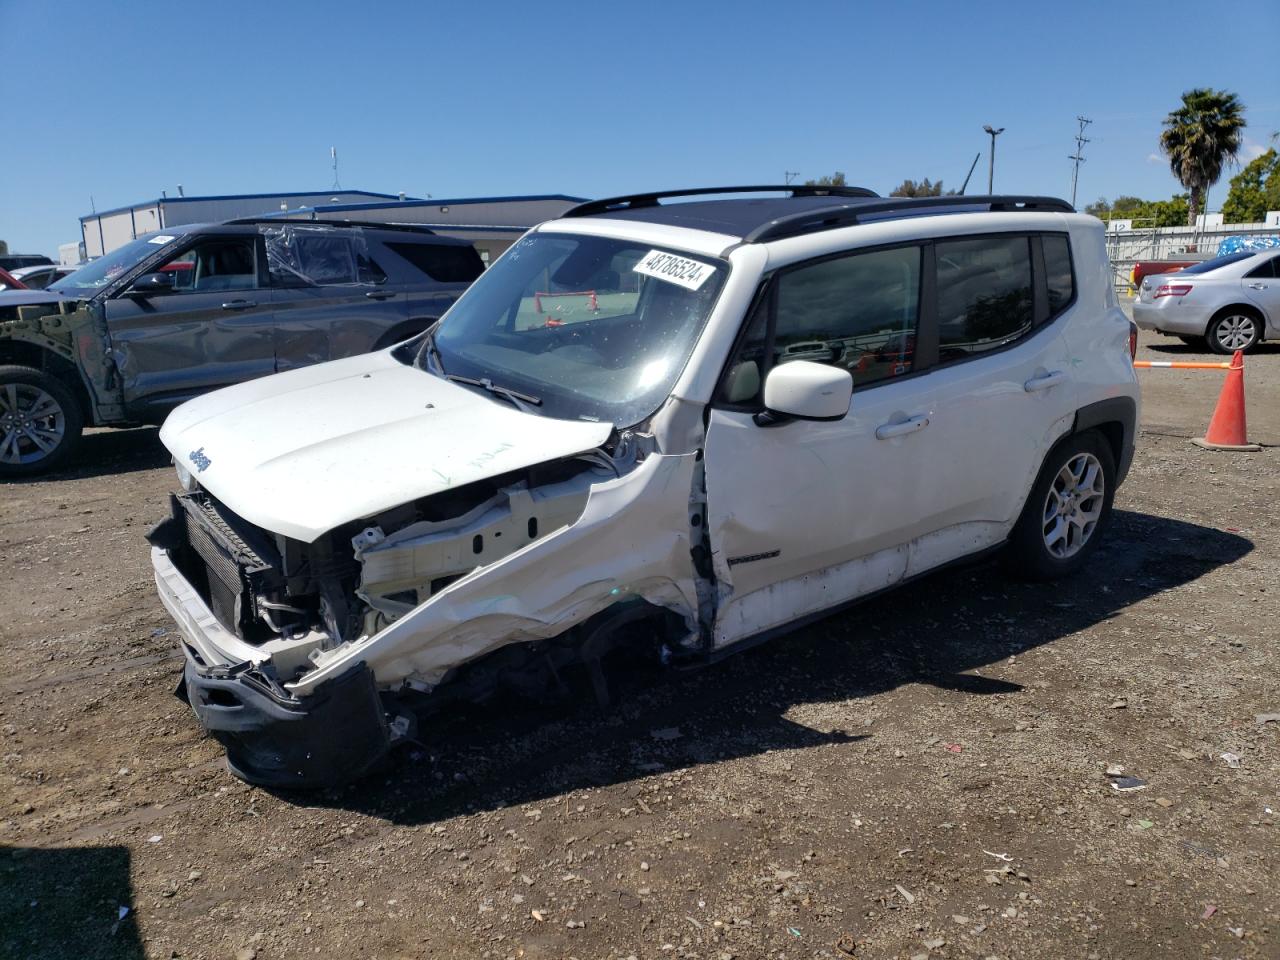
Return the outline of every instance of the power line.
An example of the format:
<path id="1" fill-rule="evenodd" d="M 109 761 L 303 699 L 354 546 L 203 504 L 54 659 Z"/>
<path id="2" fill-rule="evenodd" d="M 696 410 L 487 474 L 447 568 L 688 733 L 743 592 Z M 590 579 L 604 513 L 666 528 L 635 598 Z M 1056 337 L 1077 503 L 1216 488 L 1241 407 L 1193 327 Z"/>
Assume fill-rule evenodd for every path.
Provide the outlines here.
<path id="1" fill-rule="evenodd" d="M 1083 148 L 1090 140 L 1084 137 L 1085 128 L 1091 124 L 1093 120 L 1077 115 L 1079 126 L 1078 132 L 1075 138 L 1077 146 L 1075 153 L 1069 157 L 1074 163 L 1073 170 L 1071 203 L 1073 207 L 1076 205 L 1079 165 L 1086 160 L 1083 156 Z"/>

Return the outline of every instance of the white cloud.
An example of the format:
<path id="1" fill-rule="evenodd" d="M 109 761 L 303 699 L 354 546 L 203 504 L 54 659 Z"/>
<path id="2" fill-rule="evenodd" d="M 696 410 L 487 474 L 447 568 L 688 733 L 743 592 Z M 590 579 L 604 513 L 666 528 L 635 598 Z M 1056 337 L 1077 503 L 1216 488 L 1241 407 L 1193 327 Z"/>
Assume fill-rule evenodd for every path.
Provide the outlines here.
<path id="1" fill-rule="evenodd" d="M 1246 163 L 1252 161 L 1266 152 L 1268 148 L 1265 145 L 1246 139 L 1241 150 L 1242 161 Z"/>
<path id="2" fill-rule="evenodd" d="M 1153 152 L 1149 154 L 1146 159 L 1148 163 L 1162 163 L 1164 158 L 1158 154 Z"/>

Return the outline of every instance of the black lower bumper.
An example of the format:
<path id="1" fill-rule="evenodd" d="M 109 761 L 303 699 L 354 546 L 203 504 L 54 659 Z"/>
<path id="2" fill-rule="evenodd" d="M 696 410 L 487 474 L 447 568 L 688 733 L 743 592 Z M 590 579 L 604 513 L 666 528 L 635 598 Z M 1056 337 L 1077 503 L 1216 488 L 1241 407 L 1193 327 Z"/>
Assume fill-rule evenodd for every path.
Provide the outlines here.
<path id="1" fill-rule="evenodd" d="M 362 777 L 388 753 L 394 740 L 370 670 L 363 664 L 326 683 L 304 700 L 293 699 L 247 664 L 232 668 L 212 668 L 200 662 L 186 643 L 181 645 L 187 658 L 183 678 L 177 693 L 191 705 L 204 729 L 225 747 L 230 771 L 249 783 L 276 788 L 313 789 L 334 786 Z"/>

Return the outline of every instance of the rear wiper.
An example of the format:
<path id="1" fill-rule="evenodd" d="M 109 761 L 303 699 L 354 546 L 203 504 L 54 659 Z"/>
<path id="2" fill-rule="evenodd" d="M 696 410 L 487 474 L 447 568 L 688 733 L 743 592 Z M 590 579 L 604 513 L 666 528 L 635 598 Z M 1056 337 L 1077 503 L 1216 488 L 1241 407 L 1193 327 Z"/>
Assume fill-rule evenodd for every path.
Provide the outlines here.
<path id="1" fill-rule="evenodd" d="M 528 394 L 523 393 L 495 384 L 487 378 L 474 378 L 457 375 L 445 374 L 445 379 L 451 382 L 472 386 L 480 387 L 497 396 L 504 398 L 523 411 L 527 412 L 527 406 L 540 406 L 543 402 L 541 398 Z"/>

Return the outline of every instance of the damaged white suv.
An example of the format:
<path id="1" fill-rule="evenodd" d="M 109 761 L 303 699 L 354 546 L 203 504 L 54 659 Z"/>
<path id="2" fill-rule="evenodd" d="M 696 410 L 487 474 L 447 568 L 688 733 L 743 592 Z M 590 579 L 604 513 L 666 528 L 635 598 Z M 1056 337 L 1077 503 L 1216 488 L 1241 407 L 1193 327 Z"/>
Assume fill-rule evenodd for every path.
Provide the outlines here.
<path id="1" fill-rule="evenodd" d="M 950 563 L 1003 547 L 1022 574 L 1046 578 L 1077 570 L 1095 549 L 1132 456 L 1139 395 L 1132 365 L 1132 328 L 1115 301 L 1101 223 L 1047 197 L 883 199 L 864 189 L 758 187 L 641 195 L 584 204 L 528 233 L 491 267 L 427 334 L 393 348 L 237 385 L 183 404 L 161 430 L 184 489 L 150 537 L 158 593 L 182 632 L 186 695 L 204 727 L 225 745 L 232 770 L 247 780 L 279 786 L 319 786 L 358 776 L 415 729 L 431 706 L 554 682 L 570 666 L 605 692 L 600 659 L 625 647 L 668 662 L 702 662 Z"/>

